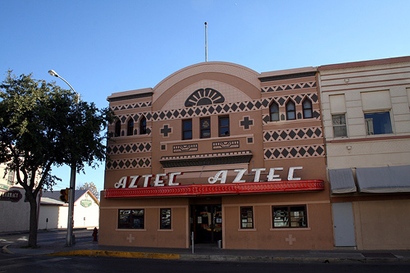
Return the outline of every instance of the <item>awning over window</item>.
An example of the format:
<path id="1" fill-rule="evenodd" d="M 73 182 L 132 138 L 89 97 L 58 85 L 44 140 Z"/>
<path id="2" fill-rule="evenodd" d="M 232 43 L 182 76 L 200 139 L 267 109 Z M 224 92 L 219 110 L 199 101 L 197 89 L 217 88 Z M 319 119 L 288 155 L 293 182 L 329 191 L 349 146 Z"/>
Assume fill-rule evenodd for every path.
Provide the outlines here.
<path id="1" fill-rule="evenodd" d="M 393 166 L 370 168 L 357 168 L 356 175 L 360 192 L 375 193 L 389 193 L 406 192 L 410 192 L 410 165 L 406 165 L 404 166 Z"/>
<path id="2" fill-rule="evenodd" d="M 357 190 L 354 180 L 353 174 L 351 169 L 349 168 L 345 168 L 347 169 L 331 169 L 328 171 L 330 180 L 331 190 L 332 193 L 335 194 L 349 193 L 356 192 Z"/>

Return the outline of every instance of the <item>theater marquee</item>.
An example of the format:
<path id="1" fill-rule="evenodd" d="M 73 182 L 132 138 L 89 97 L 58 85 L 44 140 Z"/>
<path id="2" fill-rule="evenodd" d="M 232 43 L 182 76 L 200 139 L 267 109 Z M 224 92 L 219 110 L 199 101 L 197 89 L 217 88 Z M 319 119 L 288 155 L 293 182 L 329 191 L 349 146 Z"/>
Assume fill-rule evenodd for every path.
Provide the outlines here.
<path id="1" fill-rule="evenodd" d="M 287 192 L 316 191 L 324 190 L 324 180 L 302 180 L 294 175 L 295 170 L 299 170 L 303 167 L 290 167 L 287 176 L 287 180 L 282 180 L 276 171 L 282 171 L 284 168 L 270 168 L 265 182 L 260 182 L 262 172 L 267 170 L 263 168 L 252 169 L 253 177 L 253 182 L 248 182 L 242 178 L 248 170 L 244 169 L 233 170 L 236 174 L 235 178 L 231 181 L 227 183 L 228 170 L 223 170 L 219 171 L 213 176 L 208 178 L 209 184 L 203 184 L 181 185 L 177 181 L 177 177 L 182 176 L 183 173 L 177 172 L 166 174 L 149 175 L 122 177 L 115 185 L 115 189 L 105 189 L 105 198 L 122 198 L 145 197 L 164 197 L 187 196 L 203 196 L 216 195 L 264 193 Z"/>

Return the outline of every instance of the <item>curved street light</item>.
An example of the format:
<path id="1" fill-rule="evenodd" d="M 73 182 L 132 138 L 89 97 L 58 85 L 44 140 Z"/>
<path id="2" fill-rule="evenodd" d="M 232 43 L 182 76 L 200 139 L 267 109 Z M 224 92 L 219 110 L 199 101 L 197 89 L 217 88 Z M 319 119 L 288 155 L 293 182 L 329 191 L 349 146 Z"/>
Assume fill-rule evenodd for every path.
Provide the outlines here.
<path id="1" fill-rule="evenodd" d="M 69 204 L 69 209 L 68 214 L 67 227 L 66 246 L 72 246 L 75 242 L 74 243 L 73 228 L 74 206 L 75 199 L 75 195 L 76 173 L 76 162 L 72 162 L 71 167 L 70 175 L 70 179 Z M 70 88 L 76 95 L 76 103 L 78 103 L 79 99 L 79 95 L 71 85 L 71 84 L 53 70 L 49 70 L 48 73 L 52 76 L 59 78 L 67 84 Z"/>
<path id="2" fill-rule="evenodd" d="M 79 93 L 77 93 L 70 83 L 62 77 L 56 72 L 53 70 L 49 70 L 48 73 L 52 76 L 59 78 L 67 84 L 70 88 L 76 95 L 76 103 L 80 102 L 79 101 L 80 96 Z"/>

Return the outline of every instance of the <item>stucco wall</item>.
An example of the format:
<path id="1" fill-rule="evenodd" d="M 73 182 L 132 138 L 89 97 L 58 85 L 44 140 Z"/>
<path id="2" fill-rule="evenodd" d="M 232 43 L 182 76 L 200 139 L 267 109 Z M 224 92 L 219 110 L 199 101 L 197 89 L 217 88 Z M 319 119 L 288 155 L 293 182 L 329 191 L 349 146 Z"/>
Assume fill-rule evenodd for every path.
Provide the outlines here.
<path id="1" fill-rule="evenodd" d="M 410 206 L 410 200 L 393 200 L 373 201 L 353 202 L 355 224 L 355 228 L 357 244 L 358 249 L 409 249 L 410 243 L 410 234 L 409 230 L 410 222 L 410 218 L 408 215 L 408 210 Z"/>

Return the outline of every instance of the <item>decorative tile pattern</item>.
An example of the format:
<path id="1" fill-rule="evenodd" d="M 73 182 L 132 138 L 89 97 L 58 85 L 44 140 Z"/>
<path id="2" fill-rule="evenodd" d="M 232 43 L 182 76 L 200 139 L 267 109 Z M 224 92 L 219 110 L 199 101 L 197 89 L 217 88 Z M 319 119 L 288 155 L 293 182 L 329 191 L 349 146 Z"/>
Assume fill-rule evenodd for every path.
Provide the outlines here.
<path id="1" fill-rule="evenodd" d="M 284 159 L 297 158 L 320 157 L 324 157 L 325 155 L 324 145 L 312 145 L 308 146 L 296 146 L 282 147 L 264 148 L 264 160 Z"/>
<path id="2" fill-rule="evenodd" d="M 206 158 L 224 157 L 235 156 L 239 156 L 252 155 L 251 151 L 245 150 L 247 151 L 224 152 L 219 152 L 203 154 L 197 154 L 178 156 L 165 156 L 161 157 L 161 160 L 176 160 L 187 159 Z"/>
<path id="3" fill-rule="evenodd" d="M 110 155 L 121 154 L 136 153 L 147 152 L 151 152 L 152 146 L 151 142 L 136 142 L 138 143 L 120 144 L 112 144 L 107 147 L 107 154 Z"/>
<path id="4" fill-rule="evenodd" d="M 264 131 L 263 136 L 263 138 L 264 142 L 283 141 L 295 140 L 308 139 L 322 138 L 323 137 L 322 130 L 320 127 L 310 127 L 308 128 L 298 128 L 288 129 L 269 131 Z"/>
<path id="5" fill-rule="evenodd" d="M 201 106 L 181 109 L 152 112 L 146 112 L 138 113 L 132 116 L 137 123 L 141 115 L 144 115 L 148 121 L 161 121 L 177 119 L 184 119 L 189 118 L 224 114 L 242 112 L 260 110 L 269 108 L 269 105 L 273 99 L 282 107 L 290 97 L 297 105 L 300 105 L 305 97 L 307 97 L 314 103 L 318 103 L 318 97 L 316 93 L 308 93 L 306 94 L 296 94 L 277 97 L 265 98 L 259 100 L 247 101 L 233 103 Z M 130 115 L 118 115 L 122 123 L 125 123 Z M 318 111 L 314 111 L 313 116 L 316 119 L 321 119 Z M 264 115 L 263 120 L 265 123 L 269 121 Z"/>
<path id="6" fill-rule="evenodd" d="M 138 108 L 151 107 L 152 103 L 151 101 L 146 101 L 148 102 L 140 102 L 132 104 L 124 104 L 116 106 L 111 107 L 111 110 L 116 111 L 121 110 L 134 109 Z"/>
<path id="7" fill-rule="evenodd" d="M 129 159 L 125 159 L 111 160 L 106 163 L 106 169 L 123 169 L 144 168 L 150 168 L 152 159 L 149 157 L 140 157 L 142 158 Z"/>
<path id="8" fill-rule="evenodd" d="M 217 165 L 230 164 L 249 163 L 253 155 L 251 151 L 247 150 L 243 151 L 223 152 L 219 152 L 204 154 L 198 154 L 174 156 L 162 156 L 160 162 L 164 168 L 181 167 L 194 166 Z"/>
<path id="9" fill-rule="evenodd" d="M 225 100 L 224 96 L 218 91 L 212 88 L 202 88 L 197 90 L 190 95 L 185 102 L 185 107 L 190 107 L 195 106 L 212 104 L 223 103 Z"/>
<path id="10" fill-rule="evenodd" d="M 191 144 L 175 145 L 173 147 L 173 151 L 174 153 L 181 152 L 187 152 L 198 151 L 198 144 L 194 143 L 196 144 Z"/>
<path id="11" fill-rule="evenodd" d="M 316 81 L 312 81 L 310 82 L 293 83 L 291 84 L 278 85 L 262 87 L 261 90 L 262 93 L 267 92 L 271 92 L 284 91 L 301 89 L 306 88 L 311 88 L 316 87 Z"/>
<path id="12" fill-rule="evenodd" d="M 215 150 L 224 149 L 235 148 L 239 148 L 240 146 L 240 141 L 238 140 L 233 140 L 229 141 L 223 141 L 213 142 L 212 145 L 212 149 Z"/>
<path id="13" fill-rule="evenodd" d="M 164 127 L 160 129 L 160 133 L 164 136 L 162 137 L 168 137 L 171 132 L 172 132 L 172 128 L 168 126 L 170 125 L 166 124 L 163 126 Z"/>
<path id="14" fill-rule="evenodd" d="M 240 121 L 240 125 L 246 130 L 249 130 L 250 128 L 254 123 L 252 119 L 249 118 L 251 117 L 246 116 L 243 118 L 244 119 Z"/>

